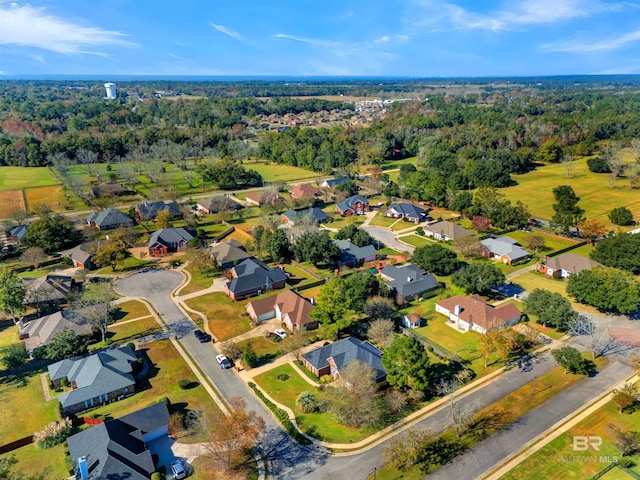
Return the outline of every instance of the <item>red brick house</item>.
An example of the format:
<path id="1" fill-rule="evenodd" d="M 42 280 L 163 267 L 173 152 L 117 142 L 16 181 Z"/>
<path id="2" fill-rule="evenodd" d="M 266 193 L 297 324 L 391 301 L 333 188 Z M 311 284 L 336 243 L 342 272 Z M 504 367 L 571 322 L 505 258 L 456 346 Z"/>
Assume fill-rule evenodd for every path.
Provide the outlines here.
<path id="1" fill-rule="evenodd" d="M 369 203 L 367 199 L 360 195 L 355 195 L 348 198 L 343 201 L 336 204 L 336 211 L 342 216 L 364 215 L 364 213 L 370 211 L 370 207 Z"/>
<path id="2" fill-rule="evenodd" d="M 183 228 L 168 228 L 155 231 L 151 236 L 148 245 L 149 254 L 152 256 L 161 256 L 176 252 L 186 251 L 187 250 L 189 242 L 196 237 L 190 232 Z"/>
<path id="3" fill-rule="evenodd" d="M 307 183 L 304 183 L 293 186 L 290 190 L 291 198 L 293 200 L 309 197 L 317 197 L 322 195 L 322 191 Z"/>

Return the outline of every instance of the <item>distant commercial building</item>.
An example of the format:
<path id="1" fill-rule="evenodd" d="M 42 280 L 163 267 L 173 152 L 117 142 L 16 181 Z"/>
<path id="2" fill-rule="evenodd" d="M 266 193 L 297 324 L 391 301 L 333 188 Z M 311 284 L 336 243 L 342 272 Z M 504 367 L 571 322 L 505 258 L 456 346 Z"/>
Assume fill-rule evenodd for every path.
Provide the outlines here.
<path id="1" fill-rule="evenodd" d="M 113 83 L 105 83 L 104 85 L 106 92 L 106 99 L 112 100 L 117 98 L 116 85 Z"/>

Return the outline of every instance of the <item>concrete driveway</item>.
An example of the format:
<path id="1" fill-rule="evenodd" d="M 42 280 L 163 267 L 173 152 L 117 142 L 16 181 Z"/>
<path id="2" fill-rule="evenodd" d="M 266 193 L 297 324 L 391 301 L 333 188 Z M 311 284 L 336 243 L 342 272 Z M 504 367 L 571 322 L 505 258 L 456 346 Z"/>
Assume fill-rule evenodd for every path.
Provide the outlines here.
<path id="1" fill-rule="evenodd" d="M 363 225 L 362 228 L 368 232 L 371 236 L 385 245 L 391 248 L 402 252 L 404 251 L 412 253 L 415 249 L 415 247 L 403 243 L 396 240 L 394 232 L 384 227 L 373 226 L 367 225 Z"/>

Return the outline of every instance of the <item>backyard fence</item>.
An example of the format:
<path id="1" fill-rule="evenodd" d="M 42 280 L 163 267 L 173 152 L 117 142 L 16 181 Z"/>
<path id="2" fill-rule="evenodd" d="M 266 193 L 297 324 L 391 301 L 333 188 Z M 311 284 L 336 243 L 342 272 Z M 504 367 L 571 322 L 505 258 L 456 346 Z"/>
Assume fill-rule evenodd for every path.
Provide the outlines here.
<path id="1" fill-rule="evenodd" d="M 29 436 L 19 439 L 1 446 L 0 447 L 0 454 L 4 454 L 25 446 L 31 444 L 33 441 L 33 436 L 29 434 Z"/>

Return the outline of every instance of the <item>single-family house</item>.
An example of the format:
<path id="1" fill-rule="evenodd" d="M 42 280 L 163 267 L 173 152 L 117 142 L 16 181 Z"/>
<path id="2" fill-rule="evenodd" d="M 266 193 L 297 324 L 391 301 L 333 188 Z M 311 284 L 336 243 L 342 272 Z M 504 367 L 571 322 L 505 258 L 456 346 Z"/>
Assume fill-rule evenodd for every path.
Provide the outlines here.
<path id="1" fill-rule="evenodd" d="M 133 219 L 124 213 L 112 208 L 109 208 L 100 212 L 92 212 L 86 219 L 87 224 L 97 227 L 100 230 L 105 230 L 114 229 L 120 227 L 128 227 L 133 225 Z"/>
<path id="2" fill-rule="evenodd" d="M 207 201 L 202 200 L 196 205 L 197 210 L 202 212 L 205 214 L 214 214 L 223 211 L 234 211 L 242 209 L 244 207 L 233 200 L 229 194 L 216 196 Z"/>
<path id="3" fill-rule="evenodd" d="M 410 203 L 402 202 L 404 203 L 397 203 L 391 204 L 385 212 L 385 216 L 393 218 L 401 218 L 414 223 L 418 223 L 426 219 L 426 213 L 424 209 Z"/>
<path id="4" fill-rule="evenodd" d="M 295 185 L 290 189 L 291 199 L 294 200 L 311 197 L 318 197 L 322 195 L 322 191 L 308 183 L 304 183 Z"/>
<path id="5" fill-rule="evenodd" d="M 306 218 L 310 219 L 317 224 L 326 222 L 328 218 L 324 211 L 315 207 L 301 210 L 288 210 L 282 214 L 282 219 L 291 225 L 298 223 Z"/>
<path id="6" fill-rule="evenodd" d="M 347 240 L 332 240 L 339 247 L 341 252 L 339 261 L 343 265 L 352 266 L 361 265 L 361 264 L 375 260 L 377 253 L 373 245 L 368 245 L 361 247 L 359 247 Z"/>
<path id="7" fill-rule="evenodd" d="M 58 252 L 64 257 L 69 258 L 72 262 L 73 267 L 77 268 L 88 269 L 94 268 L 93 257 L 95 250 L 101 243 L 101 241 L 93 241 L 91 242 L 86 242 L 69 249 Z"/>
<path id="8" fill-rule="evenodd" d="M 209 248 L 210 256 L 216 263 L 220 267 L 224 269 L 229 269 L 244 259 L 252 257 L 246 252 L 244 246 L 239 242 L 233 239 L 231 240 L 225 241 L 213 244 Z"/>
<path id="9" fill-rule="evenodd" d="M 156 469 L 148 443 L 168 434 L 170 415 L 165 402 L 158 402 L 120 418 L 105 421 L 71 436 L 66 440 L 72 464 L 79 473 L 78 479 L 107 479 L 148 480 Z"/>
<path id="10" fill-rule="evenodd" d="M 55 306 L 65 302 L 70 293 L 79 291 L 82 287 L 82 282 L 76 282 L 71 276 L 48 274 L 46 276 L 35 279 L 25 278 L 22 280 L 25 286 L 26 291 L 23 304 L 34 308 L 38 308 L 43 304 L 47 304 Z"/>
<path id="11" fill-rule="evenodd" d="M 185 251 L 188 247 L 189 242 L 195 238 L 195 234 L 181 227 L 177 228 L 166 228 L 155 231 L 151 236 L 148 243 L 149 254 L 153 256 L 158 256 L 167 255 L 168 253 Z"/>
<path id="12" fill-rule="evenodd" d="M 25 225 L 20 225 L 12 228 L 8 233 L 6 239 L 8 243 L 14 243 L 21 244 L 24 240 L 29 224 Z"/>
<path id="13" fill-rule="evenodd" d="M 462 237 L 473 236 L 472 232 L 452 222 L 444 220 L 444 221 L 437 222 L 423 227 L 426 236 L 432 237 L 436 240 L 447 241 L 453 241 Z"/>
<path id="14" fill-rule="evenodd" d="M 132 374 L 132 364 L 138 360 L 130 345 L 107 349 L 91 355 L 62 360 L 48 366 L 49 375 L 54 388 L 61 388 L 63 381 L 73 389 L 57 396 L 63 411 L 63 415 L 74 414 L 92 407 L 115 401 L 120 400 L 135 393 L 135 381 Z"/>
<path id="15" fill-rule="evenodd" d="M 336 211 L 342 216 L 364 215 L 366 212 L 370 211 L 370 207 L 369 203 L 367 199 L 360 195 L 354 195 L 336 204 Z"/>
<path id="16" fill-rule="evenodd" d="M 545 274 L 557 278 L 568 278 L 571 274 L 576 274 L 584 270 L 589 270 L 595 267 L 603 267 L 603 265 L 591 259 L 578 254 L 568 253 L 554 257 L 547 257 L 545 261 L 540 267 L 540 271 Z"/>
<path id="17" fill-rule="evenodd" d="M 386 377 L 386 372 L 381 362 L 382 352 L 369 342 L 359 340 L 353 337 L 347 337 L 319 348 L 302 355 L 302 360 L 305 367 L 318 377 L 325 375 L 330 375 L 335 379 L 339 378 L 340 374 L 340 370 L 353 361 L 357 360 L 372 367 L 376 373 L 376 381 L 383 381 Z"/>
<path id="18" fill-rule="evenodd" d="M 502 237 L 493 237 L 485 239 L 480 242 L 480 255 L 486 258 L 491 258 L 502 263 L 510 265 L 517 262 L 525 259 L 529 257 L 529 253 L 524 249 L 518 245 L 517 241 L 507 236 Z"/>
<path id="19" fill-rule="evenodd" d="M 48 344 L 58 333 L 62 332 L 65 328 L 73 330 L 78 336 L 88 336 L 92 334 L 93 326 L 89 323 L 87 319 L 70 310 L 66 310 L 47 315 L 27 322 L 20 320 L 19 324 L 21 340 L 24 340 L 26 350 L 30 352 L 36 348 Z"/>
<path id="20" fill-rule="evenodd" d="M 159 212 L 166 211 L 170 212 L 173 218 L 178 218 L 183 215 L 177 202 L 154 201 L 156 202 L 144 202 L 136 205 L 135 210 L 139 217 L 140 221 L 149 221 L 155 219 Z"/>
<path id="21" fill-rule="evenodd" d="M 317 328 L 318 324 L 317 320 L 311 318 L 309 314 L 313 309 L 313 304 L 296 293 L 291 290 L 286 289 L 276 295 L 274 295 L 248 303 L 246 307 L 250 317 L 256 323 L 275 318 L 284 323 L 290 331 L 300 330 L 308 330 Z"/>
<path id="22" fill-rule="evenodd" d="M 393 265 L 386 265 L 381 271 L 381 275 L 386 281 L 386 285 L 396 296 L 398 303 L 405 303 L 419 298 L 425 293 L 436 289 L 440 284 L 432 274 L 427 273 L 414 263 L 409 265 L 400 267 Z"/>
<path id="23" fill-rule="evenodd" d="M 327 179 L 322 182 L 321 187 L 321 188 L 326 189 L 332 191 L 334 191 L 336 187 L 342 183 L 343 183 L 350 180 L 348 176 L 343 176 L 345 177 L 341 177 L 332 179 Z"/>
<path id="24" fill-rule="evenodd" d="M 277 193 L 268 191 L 262 191 L 260 192 L 253 192 L 246 194 L 246 201 L 250 203 L 255 204 L 260 206 L 265 205 L 274 205 L 285 200 L 283 197 Z"/>
<path id="25" fill-rule="evenodd" d="M 490 305 L 480 296 L 475 294 L 470 296 L 459 295 L 437 302 L 435 308 L 436 312 L 440 313 L 448 317 L 449 321 L 457 326 L 458 329 L 465 331 L 473 330 L 485 335 L 488 330 L 499 327 L 514 325 L 518 323 L 521 317 L 521 312 L 514 304 L 506 304 L 496 307 Z"/>
<path id="26" fill-rule="evenodd" d="M 419 314 L 415 313 L 410 313 L 402 316 L 402 326 L 406 328 L 414 329 L 423 326 L 423 321 Z"/>
<path id="27" fill-rule="evenodd" d="M 285 272 L 282 268 L 272 268 L 256 258 L 246 258 L 240 262 L 231 269 L 232 280 L 225 285 L 225 291 L 228 296 L 235 300 L 243 299 L 255 295 L 259 295 L 271 289 L 279 289 L 284 288 L 287 278 Z"/>
<path id="28" fill-rule="evenodd" d="M 126 195 L 135 193 L 121 183 L 113 182 L 104 182 L 91 187 L 89 192 L 91 196 L 95 198 L 104 197 L 110 197 Z"/>

